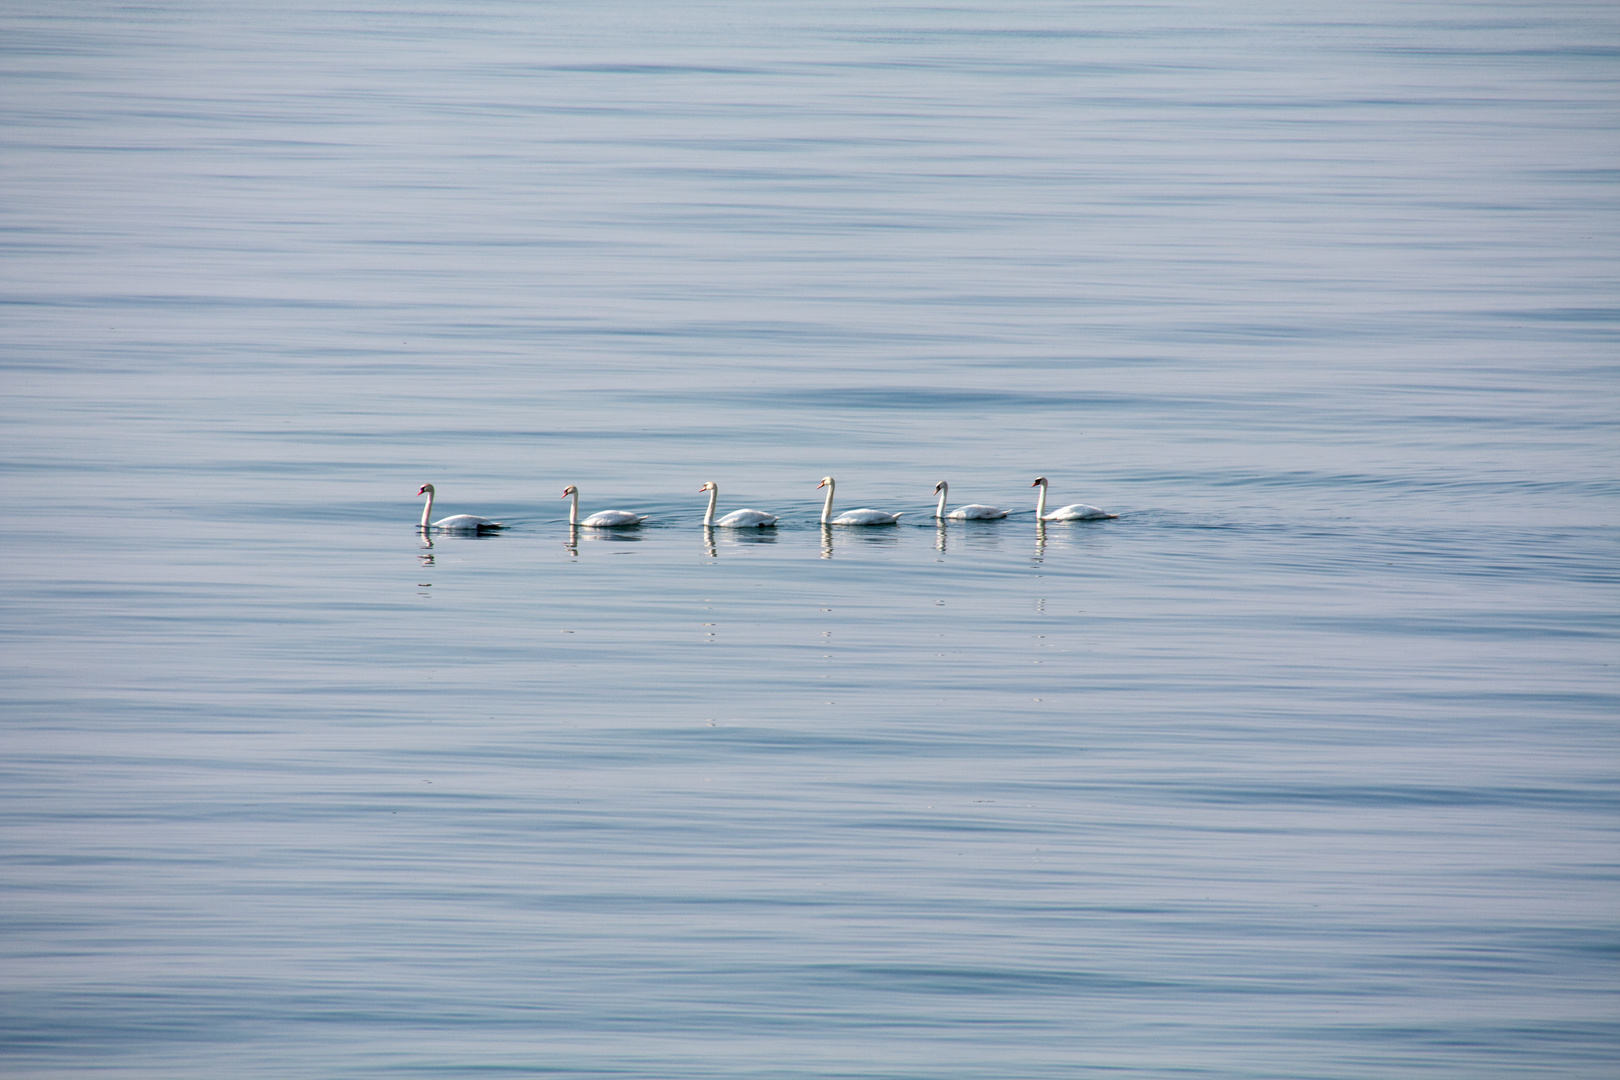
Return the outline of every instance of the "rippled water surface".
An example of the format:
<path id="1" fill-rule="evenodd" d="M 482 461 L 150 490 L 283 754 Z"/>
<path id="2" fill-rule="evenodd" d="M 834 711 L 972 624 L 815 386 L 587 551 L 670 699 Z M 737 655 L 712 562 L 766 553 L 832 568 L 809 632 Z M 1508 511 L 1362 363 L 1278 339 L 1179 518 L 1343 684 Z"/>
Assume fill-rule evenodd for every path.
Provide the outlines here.
<path id="1" fill-rule="evenodd" d="M 1620 17 L 1609 3 L 800 3 L 86 3 L 0 9 L 4 573 L 0 700 L 0 1072 L 19 1077 L 1073 1078 L 1607 1078 L 1620 1051 L 1616 389 Z M 499 535 L 419 535 L 416 489 L 431 481 L 440 513 L 499 518 Z M 704 480 L 719 483 L 721 512 L 749 505 L 781 515 L 775 530 L 703 530 Z M 897 527 L 822 528 L 820 478 L 832 475 L 839 505 L 903 512 Z M 583 505 L 650 515 L 638 531 L 569 530 L 565 484 Z M 1033 479 L 1117 519 L 1037 523 Z M 952 498 L 1010 509 L 1003 521 L 935 523 L 932 490 L 945 478 Z"/>

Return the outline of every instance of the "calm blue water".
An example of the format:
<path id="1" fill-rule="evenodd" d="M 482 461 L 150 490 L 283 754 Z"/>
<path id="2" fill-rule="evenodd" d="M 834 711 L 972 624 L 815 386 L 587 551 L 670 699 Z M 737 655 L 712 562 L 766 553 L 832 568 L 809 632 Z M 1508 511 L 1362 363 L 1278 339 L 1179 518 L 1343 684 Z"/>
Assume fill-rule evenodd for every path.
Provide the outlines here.
<path id="1" fill-rule="evenodd" d="M 867 1080 L 1608 1078 L 1620 1053 L 1620 444 L 1615 403 L 1620 364 L 1620 15 L 1610 3 L 798 3 L 84 3 L 0 9 L 4 636 L 0 653 L 0 1069 L 6 1076 L 832 1078 Z M 703 481 L 784 521 L 759 535 L 702 530 Z M 438 484 L 437 514 L 478 513 L 509 523 L 498 537 L 418 536 L 420 484 Z M 832 474 L 840 505 L 906 512 L 898 528 L 822 530 L 818 480 Z M 569 534 L 564 485 L 596 508 L 651 514 L 639 532 Z M 1039 526 L 1030 481 L 1119 518 Z M 944 478 L 953 500 L 1011 508 L 1004 522 L 934 524 L 931 491 Z"/>

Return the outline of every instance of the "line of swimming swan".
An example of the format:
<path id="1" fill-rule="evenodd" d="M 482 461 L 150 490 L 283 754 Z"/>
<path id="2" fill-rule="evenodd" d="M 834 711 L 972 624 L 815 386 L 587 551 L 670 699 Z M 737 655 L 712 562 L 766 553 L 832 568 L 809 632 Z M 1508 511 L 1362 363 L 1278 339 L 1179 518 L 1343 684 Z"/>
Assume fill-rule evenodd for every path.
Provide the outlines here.
<path id="1" fill-rule="evenodd" d="M 505 528 L 505 524 L 472 514 L 458 514 L 431 521 L 436 491 L 433 483 L 423 484 L 416 495 L 427 496 L 419 527 L 421 531 L 458 532 L 491 532 Z M 827 489 L 820 521 L 822 525 L 855 526 L 895 526 L 904 512 L 890 513 L 863 507 L 832 516 L 836 483 L 831 476 L 823 478 L 817 488 Z M 707 528 L 772 528 L 780 518 L 767 512 L 742 508 L 715 520 L 719 491 L 714 481 L 705 482 L 699 490 L 710 494 L 702 525 Z M 621 510 L 599 511 L 579 520 L 579 490 L 574 484 L 565 487 L 561 498 L 570 499 L 570 527 L 621 529 L 639 527 L 649 516 Z M 1075 503 L 1047 512 L 1048 478 L 1038 476 L 1031 486 L 1039 488 L 1036 515 L 1038 521 L 1084 521 L 1114 519 L 1119 516 L 1085 503 Z M 983 504 L 967 504 L 947 512 L 948 482 L 941 480 L 934 489 L 939 498 L 933 518 L 944 520 L 997 520 L 1007 517 L 1010 511 Z"/>

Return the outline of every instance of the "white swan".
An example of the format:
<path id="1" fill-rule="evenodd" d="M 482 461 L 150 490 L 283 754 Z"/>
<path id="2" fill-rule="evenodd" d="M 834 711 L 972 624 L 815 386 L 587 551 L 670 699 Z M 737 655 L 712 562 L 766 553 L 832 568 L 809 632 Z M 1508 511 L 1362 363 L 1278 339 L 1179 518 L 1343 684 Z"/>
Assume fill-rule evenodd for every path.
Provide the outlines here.
<path id="1" fill-rule="evenodd" d="M 1004 518 L 1008 515 L 1009 511 L 983 504 L 966 504 L 946 514 L 945 507 L 948 495 L 948 483 L 942 480 L 936 486 L 935 490 L 939 497 L 935 515 L 936 519 L 973 520 L 994 520 Z"/>
<path id="2" fill-rule="evenodd" d="M 625 511 L 604 511 L 593 514 L 582 522 L 578 520 L 578 508 L 579 496 L 577 486 L 569 485 L 564 490 L 561 497 L 566 498 L 572 497 L 569 524 L 573 527 L 609 528 L 638 526 L 647 519 L 647 515 L 639 515 Z"/>
<path id="3" fill-rule="evenodd" d="M 504 528 L 503 524 L 479 516 L 464 514 L 446 517 L 430 524 L 436 489 L 432 483 L 421 485 L 417 494 L 427 496 L 419 528 L 425 531 L 431 528 L 443 531 L 480 532 L 498 530 Z"/>
<path id="4" fill-rule="evenodd" d="M 773 527 L 777 525 L 778 516 L 752 509 L 742 509 L 731 512 L 718 521 L 714 520 L 718 495 L 718 487 L 713 481 L 704 483 L 700 490 L 710 492 L 706 513 L 703 520 L 704 527 Z"/>
<path id="5" fill-rule="evenodd" d="M 835 480 L 831 477 L 824 477 L 818 486 L 828 488 L 820 523 L 824 525 L 849 525 L 864 526 L 897 524 L 900 513 L 892 514 L 865 508 L 845 512 L 836 518 L 831 517 L 835 490 Z"/>
<path id="6" fill-rule="evenodd" d="M 1040 488 L 1036 512 L 1037 519 L 1041 521 L 1069 521 L 1115 519 L 1118 515 L 1087 504 L 1071 504 L 1060 508 L 1048 514 L 1046 510 L 1048 479 L 1044 477 L 1038 477 L 1031 486 Z"/>

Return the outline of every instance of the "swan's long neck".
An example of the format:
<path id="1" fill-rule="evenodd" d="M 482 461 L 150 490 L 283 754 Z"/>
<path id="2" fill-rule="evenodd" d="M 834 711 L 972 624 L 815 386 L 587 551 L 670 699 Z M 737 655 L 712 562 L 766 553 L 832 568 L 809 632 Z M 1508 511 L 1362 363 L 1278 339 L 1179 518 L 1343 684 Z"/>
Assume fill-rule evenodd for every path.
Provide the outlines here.
<path id="1" fill-rule="evenodd" d="M 939 497 L 935 515 L 936 518 L 943 518 L 945 514 L 948 491 L 948 484 L 942 481 L 939 486 Z"/>
<path id="2" fill-rule="evenodd" d="M 831 524 L 831 519 L 834 499 L 835 487 L 835 482 L 830 479 L 826 483 L 827 491 L 825 499 L 823 511 L 820 519 L 822 524 Z"/>
<path id="3" fill-rule="evenodd" d="M 578 525 L 578 511 L 579 495 L 577 489 L 571 493 L 571 503 L 569 525 L 573 527 Z"/>
<path id="4" fill-rule="evenodd" d="M 429 528 L 434 501 L 434 492 L 430 489 L 426 494 L 426 500 L 420 524 L 420 528 L 425 529 Z"/>
<path id="5" fill-rule="evenodd" d="M 1039 484 L 1038 502 L 1036 511 L 1037 519 L 1043 519 L 1046 513 L 1047 495 L 1047 484 L 1043 482 Z"/>
<path id="6" fill-rule="evenodd" d="M 717 487 L 711 487 L 709 493 L 709 498 L 706 512 L 703 521 L 704 527 L 712 527 L 717 505 L 718 491 Z"/>

